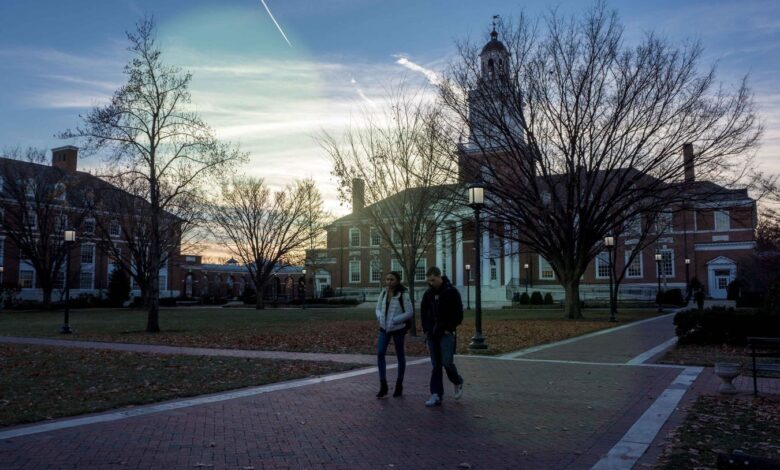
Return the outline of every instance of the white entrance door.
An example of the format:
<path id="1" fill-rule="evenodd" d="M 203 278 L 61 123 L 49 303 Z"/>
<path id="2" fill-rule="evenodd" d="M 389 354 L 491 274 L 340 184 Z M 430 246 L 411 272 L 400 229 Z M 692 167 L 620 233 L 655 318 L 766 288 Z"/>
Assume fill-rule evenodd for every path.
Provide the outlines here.
<path id="1" fill-rule="evenodd" d="M 736 276 L 736 264 L 729 258 L 721 256 L 708 262 L 708 289 L 710 297 L 714 299 L 727 299 L 727 288 L 730 282 L 734 280 Z"/>
<path id="2" fill-rule="evenodd" d="M 315 296 L 318 298 L 322 297 L 322 293 L 325 287 L 330 287 L 331 281 L 331 277 L 330 273 L 324 270 L 317 270 L 315 276 Z"/>

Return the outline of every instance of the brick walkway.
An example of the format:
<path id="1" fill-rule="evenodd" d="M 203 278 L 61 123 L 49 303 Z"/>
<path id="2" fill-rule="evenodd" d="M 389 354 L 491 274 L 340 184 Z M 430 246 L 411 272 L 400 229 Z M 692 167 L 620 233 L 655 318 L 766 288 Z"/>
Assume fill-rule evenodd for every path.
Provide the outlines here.
<path id="1" fill-rule="evenodd" d="M 680 373 L 683 368 L 625 365 L 628 360 L 668 339 L 671 317 L 664 318 L 523 356 L 523 360 L 458 356 L 456 361 L 467 382 L 464 399 L 454 402 L 447 387 L 443 408 L 425 409 L 429 366 L 425 363 L 408 366 L 404 398 L 373 399 L 378 384 L 373 368 L 346 378 L 112 421 L 0 440 L 0 469 L 121 469 L 125 468 L 164 469 L 208 468 L 223 469 L 301 468 L 388 469 L 467 468 L 514 469 L 587 469 L 604 457 Z M 566 363 L 571 357 L 603 364 Z M 396 373 L 391 370 L 388 377 L 393 381 Z"/>

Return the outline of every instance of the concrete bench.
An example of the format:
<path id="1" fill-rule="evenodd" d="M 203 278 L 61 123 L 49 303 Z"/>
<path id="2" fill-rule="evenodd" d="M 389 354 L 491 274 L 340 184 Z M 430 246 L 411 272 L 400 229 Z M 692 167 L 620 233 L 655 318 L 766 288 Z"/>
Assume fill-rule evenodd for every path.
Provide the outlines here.
<path id="1" fill-rule="evenodd" d="M 752 372 L 754 391 L 754 395 L 757 395 L 757 376 L 780 377 L 780 338 L 758 337 L 747 337 L 752 363 Z M 756 363 L 758 357 L 764 357 L 777 358 L 777 362 L 765 363 Z"/>

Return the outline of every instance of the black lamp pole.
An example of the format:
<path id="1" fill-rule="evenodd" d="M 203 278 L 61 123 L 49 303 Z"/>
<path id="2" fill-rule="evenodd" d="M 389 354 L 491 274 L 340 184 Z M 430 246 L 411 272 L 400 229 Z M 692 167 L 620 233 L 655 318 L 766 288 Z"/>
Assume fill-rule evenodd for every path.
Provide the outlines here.
<path id="1" fill-rule="evenodd" d="M 306 305 L 305 306 L 306 298 L 306 275 L 307 271 L 304 267 L 304 269 L 302 269 L 302 284 L 298 284 L 302 289 L 301 293 L 302 301 L 302 309 L 304 309 L 305 311 Z"/>
<path id="2" fill-rule="evenodd" d="M 655 258 L 657 266 L 657 294 L 658 312 L 662 312 L 663 308 L 662 304 L 663 298 L 661 287 L 661 263 L 663 256 L 661 253 L 657 252 L 655 255 Z"/>
<path id="3" fill-rule="evenodd" d="M 524 268 L 526 272 L 525 287 L 525 291 L 526 295 L 528 295 L 530 279 L 530 266 L 528 263 L 524 263 Z"/>
<path id="4" fill-rule="evenodd" d="M 61 334 L 71 334 L 72 330 L 69 323 L 69 303 L 70 297 L 69 293 L 70 289 L 70 261 L 72 246 L 75 241 L 75 230 L 64 230 L 64 241 L 66 248 L 66 267 L 65 280 L 65 295 L 66 297 L 65 302 L 64 321 L 60 331 Z"/>
<path id="5" fill-rule="evenodd" d="M 613 251 L 615 247 L 615 240 L 613 236 L 608 236 L 604 238 L 604 243 L 608 251 L 609 261 L 608 267 L 609 271 L 609 295 L 610 311 L 609 322 L 616 322 L 616 295 L 613 295 L 614 277 L 614 262 Z"/>
<path id="6" fill-rule="evenodd" d="M 690 282 L 690 275 L 689 270 L 691 261 L 690 259 L 686 257 L 684 261 L 685 262 L 686 286 L 686 298 L 685 296 L 686 305 L 690 300 L 691 291 Z"/>
<path id="7" fill-rule="evenodd" d="M 481 248 L 480 244 L 481 240 L 480 211 L 484 204 L 484 186 L 479 182 L 475 182 L 469 188 L 469 205 L 474 209 L 475 217 L 475 274 L 475 316 L 476 330 L 468 349 L 477 350 L 486 349 L 487 347 L 482 334 L 481 283 Z"/>
<path id="8" fill-rule="evenodd" d="M 467 300 L 467 310 L 470 310 L 470 272 L 471 268 L 469 264 L 466 264 L 465 267 L 466 274 Z"/>

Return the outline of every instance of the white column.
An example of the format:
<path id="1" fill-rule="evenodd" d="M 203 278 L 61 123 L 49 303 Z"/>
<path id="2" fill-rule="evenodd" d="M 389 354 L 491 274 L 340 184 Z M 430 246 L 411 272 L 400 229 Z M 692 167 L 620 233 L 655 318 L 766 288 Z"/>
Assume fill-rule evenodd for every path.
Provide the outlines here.
<path id="1" fill-rule="evenodd" d="M 483 227 L 481 249 L 482 263 L 482 267 L 481 278 L 483 286 L 489 285 L 490 281 L 490 264 L 489 262 L 491 249 L 489 233 L 485 224 Z"/>
<path id="2" fill-rule="evenodd" d="M 465 286 L 463 251 L 463 241 L 462 224 L 457 222 L 456 227 L 455 241 L 456 247 L 456 259 L 453 271 L 456 274 L 455 285 L 460 286 Z"/>
<path id="3" fill-rule="evenodd" d="M 501 260 L 504 269 L 504 273 L 502 285 L 508 285 L 513 276 L 513 260 L 514 256 L 511 254 L 513 251 L 513 242 L 510 240 L 504 239 L 504 254 Z"/>

